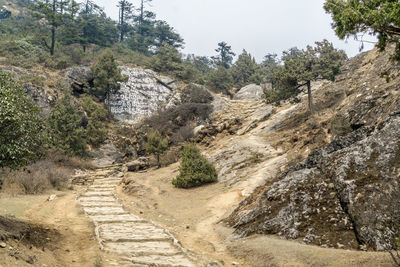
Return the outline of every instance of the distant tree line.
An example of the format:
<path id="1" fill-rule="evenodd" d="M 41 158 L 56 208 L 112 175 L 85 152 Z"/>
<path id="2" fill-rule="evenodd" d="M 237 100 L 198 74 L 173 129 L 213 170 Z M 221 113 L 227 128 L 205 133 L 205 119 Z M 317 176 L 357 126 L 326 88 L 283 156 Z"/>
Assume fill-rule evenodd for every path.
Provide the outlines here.
<path id="1" fill-rule="evenodd" d="M 49 0 L 45 1 L 35 0 L 31 0 L 29 7 L 33 12 L 34 17 L 43 25 L 42 30 L 38 32 L 37 37 L 41 42 L 49 51 L 51 55 L 54 55 L 57 41 L 63 44 L 72 44 L 76 43 L 80 44 L 85 52 L 88 46 L 93 44 L 106 47 L 118 42 L 125 42 L 132 50 L 141 52 L 147 54 L 154 53 L 165 43 L 176 48 L 182 47 L 184 41 L 166 21 L 156 20 L 156 16 L 153 12 L 146 10 L 146 5 L 152 0 L 141 0 L 140 5 L 136 8 L 128 0 L 121 0 L 118 2 L 119 12 L 119 19 L 116 23 L 105 15 L 104 10 L 91 0 L 86 0 L 82 3 L 79 3 L 74 0 Z"/>

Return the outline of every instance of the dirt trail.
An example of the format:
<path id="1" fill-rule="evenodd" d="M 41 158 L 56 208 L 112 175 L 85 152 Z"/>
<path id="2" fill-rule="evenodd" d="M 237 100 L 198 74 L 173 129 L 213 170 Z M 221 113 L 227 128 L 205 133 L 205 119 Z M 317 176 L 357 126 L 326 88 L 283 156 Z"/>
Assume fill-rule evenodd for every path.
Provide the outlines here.
<path id="1" fill-rule="evenodd" d="M 169 231 L 134 215 L 122 207 L 115 195 L 115 188 L 121 181 L 124 173 L 120 171 L 120 167 L 111 167 L 88 174 L 93 177 L 93 184 L 88 187 L 86 191 L 80 194 L 77 198 L 84 211 L 93 221 L 95 225 L 95 232 L 102 250 L 109 253 L 120 255 L 114 260 L 107 260 L 107 266 L 188 266 L 186 267 L 194 266 L 193 261 L 179 243 Z"/>

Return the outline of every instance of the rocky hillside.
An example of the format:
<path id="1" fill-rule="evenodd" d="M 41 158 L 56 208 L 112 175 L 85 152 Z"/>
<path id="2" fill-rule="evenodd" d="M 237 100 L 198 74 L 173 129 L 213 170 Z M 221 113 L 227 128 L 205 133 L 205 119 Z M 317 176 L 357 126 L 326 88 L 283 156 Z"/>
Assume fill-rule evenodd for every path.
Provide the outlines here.
<path id="1" fill-rule="evenodd" d="M 239 206 L 230 216 L 227 221 L 236 228 L 235 235 L 246 236 L 257 233 L 262 234 L 277 234 L 285 238 L 300 240 L 305 243 L 327 247 L 383 250 L 395 247 L 395 239 L 400 236 L 400 71 L 400 66 L 389 58 L 389 53 L 380 53 L 374 50 L 349 60 L 343 68 L 343 72 L 334 83 L 324 82 L 315 92 L 315 100 L 318 112 L 311 118 L 299 109 L 284 118 L 274 134 L 282 139 L 276 143 L 281 149 L 294 156 L 284 171 L 268 180 L 246 199 Z M 300 160 L 304 155 L 308 155 L 304 161 Z"/>

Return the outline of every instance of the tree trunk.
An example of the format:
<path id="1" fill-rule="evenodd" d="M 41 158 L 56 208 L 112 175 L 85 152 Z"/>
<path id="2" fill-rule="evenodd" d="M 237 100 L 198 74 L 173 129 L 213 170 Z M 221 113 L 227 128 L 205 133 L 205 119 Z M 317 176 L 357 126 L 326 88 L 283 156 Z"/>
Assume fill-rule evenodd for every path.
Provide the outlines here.
<path id="1" fill-rule="evenodd" d="M 55 34 L 56 30 L 54 25 L 53 24 L 51 31 L 51 42 L 50 53 L 53 57 L 55 50 Z"/>
<path id="2" fill-rule="evenodd" d="M 312 97 L 311 88 L 311 81 L 307 81 L 307 87 L 308 101 L 308 105 L 310 113 L 313 114 L 314 112 Z"/>
<path id="3" fill-rule="evenodd" d="M 160 156 L 161 155 L 157 154 L 157 164 L 158 168 L 161 168 L 160 160 Z"/>
<path id="4" fill-rule="evenodd" d="M 144 0 L 141 0 L 141 8 L 140 12 L 139 25 L 139 32 L 142 36 L 143 32 L 142 28 L 144 17 Z"/>
<path id="5" fill-rule="evenodd" d="M 124 38 L 124 23 L 125 3 L 122 3 L 120 9 L 120 42 L 122 42 Z"/>
<path id="6" fill-rule="evenodd" d="M 50 54 L 53 56 L 54 54 L 55 46 L 55 42 L 56 24 L 56 11 L 57 13 L 56 4 L 56 0 L 53 0 L 52 7 L 53 17 L 52 21 L 51 36 Z"/>

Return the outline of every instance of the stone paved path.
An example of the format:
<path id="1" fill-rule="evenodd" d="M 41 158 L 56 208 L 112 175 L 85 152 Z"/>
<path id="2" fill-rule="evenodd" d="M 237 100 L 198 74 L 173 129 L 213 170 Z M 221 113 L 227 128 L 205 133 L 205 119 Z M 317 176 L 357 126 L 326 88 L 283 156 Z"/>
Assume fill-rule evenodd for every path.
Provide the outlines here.
<path id="1" fill-rule="evenodd" d="M 109 266 L 166 266 L 183 267 L 196 266 L 193 261 L 179 244 L 179 243 L 168 231 L 132 214 L 124 209 L 118 200 L 115 194 L 115 188 L 122 181 L 123 174 L 118 167 L 113 167 L 94 172 L 90 174 L 93 183 L 87 188 L 86 192 L 80 194 L 77 198 L 86 215 L 92 219 L 95 225 L 95 233 L 102 249 L 107 252 L 118 255 L 118 260 L 112 262 L 108 262 Z"/>

